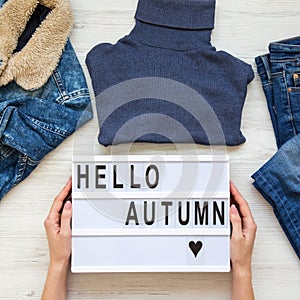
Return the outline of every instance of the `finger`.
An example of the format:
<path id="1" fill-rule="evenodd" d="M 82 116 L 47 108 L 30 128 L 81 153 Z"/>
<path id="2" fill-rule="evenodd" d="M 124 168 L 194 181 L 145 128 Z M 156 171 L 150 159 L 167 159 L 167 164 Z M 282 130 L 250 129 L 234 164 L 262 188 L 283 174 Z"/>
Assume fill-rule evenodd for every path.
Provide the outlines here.
<path id="1" fill-rule="evenodd" d="M 61 209 L 62 209 L 63 203 L 63 202 L 66 198 L 71 190 L 72 186 L 72 179 L 70 178 L 68 182 L 64 187 L 59 194 L 55 199 L 49 212 L 49 218 L 52 219 L 56 217 Z"/>
<path id="2" fill-rule="evenodd" d="M 242 221 L 240 217 L 237 209 L 235 205 L 233 204 L 230 208 L 230 218 L 232 225 L 232 238 L 236 238 L 238 239 L 243 237 L 242 228 Z"/>
<path id="3" fill-rule="evenodd" d="M 70 201 L 67 201 L 65 205 L 64 206 L 63 211 L 61 217 L 61 228 L 60 232 L 63 236 L 67 236 L 71 235 L 71 224 L 70 224 L 72 216 L 72 205 Z"/>
<path id="4" fill-rule="evenodd" d="M 245 238 L 250 238 L 251 240 L 255 239 L 255 235 L 257 230 L 257 226 L 255 222 L 247 201 L 246 201 L 232 182 L 231 183 L 231 193 L 239 207 L 239 211 L 242 217 L 242 229 L 245 234 Z"/>
<path id="5" fill-rule="evenodd" d="M 230 190 L 231 194 L 234 199 L 234 200 L 238 206 L 240 214 L 246 227 L 252 224 L 254 220 L 249 206 L 248 203 L 243 197 L 240 193 L 239 191 L 233 183 L 231 181 L 230 186 Z"/>

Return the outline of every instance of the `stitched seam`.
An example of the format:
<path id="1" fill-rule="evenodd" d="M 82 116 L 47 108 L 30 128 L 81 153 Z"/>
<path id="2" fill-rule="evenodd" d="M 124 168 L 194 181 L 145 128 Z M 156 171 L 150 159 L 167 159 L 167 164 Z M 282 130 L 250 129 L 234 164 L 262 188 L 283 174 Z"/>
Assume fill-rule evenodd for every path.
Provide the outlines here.
<path id="1" fill-rule="evenodd" d="M 84 89 L 80 90 L 74 91 L 68 94 L 69 95 L 69 99 L 63 99 L 62 97 L 58 97 L 55 101 L 59 104 L 61 104 L 68 100 L 79 99 L 77 98 L 84 97 L 90 97 L 90 94 L 88 90 L 87 89 Z"/>
<path id="2" fill-rule="evenodd" d="M 72 99 L 76 99 L 80 98 L 89 97 L 89 94 L 81 94 L 83 95 L 78 95 L 74 97 L 72 97 Z"/>
<path id="3" fill-rule="evenodd" d="M 64 130 L 60 129 L 56 129 L 44 124 L 41 122 L 24 114 L 21 112 L 25 118 L 26 118 L 38 127 L 47 131 L 51 132 L 51 133 L 59 135 L 64 138 L 69 136 L 70 134 L 70 133 Z"/>
<path id="4" fill-rule="evenodd" d="M 56 84 L 60 94 L 61 94 L 61 99 L 62 97 L 63 101 L 65 101 L 69 100 L 70 97 L 66 91 L 66 88 L 65 90 L 64 85 L 61 77 L 58 71 L 55 70 L 52 75 Z"/>
<path id="5" fill-rule="evenodd" d="M 294 62 L 299 60 L 299 57 L 294 59 L 289 58 L 285 59 L 271 59 L 270 62 L 273 63 L 283 63 L 290 62 Z"/>
<path id="6" fill-rule="evenodd" d="M 286 48 L 283 50 L 285 50 L 291 47 L 294 48 L 300 48 L 300 46 L 298 45 L 289 44 L 285 44 L 280 42 L 276 43 L 276 42 L 271 44 L 273 45 L 271 46 L 276 45 L 274 46 L 278 45 L 282 47 L 282 48 Z M 291 39 L 291 41 L 296 40 L 297 38 L 295 39 Z M 289 40 L 285 40 L 282 42 L 287 41 Z"/>
<path id="7" fill-rule="evenodd" d="M 21 180 L 23 176 L 26 169 L 27 157 L 28 156 L 24 155 L 20 154 L 19 157 L 19 164 L 20 164 L 19 166 L 17 175 L 15 181 L 14 186 L 18 184 Z"/>
<path id="8" fill-rule="evenodd" d="M 294 118 L 293 116 L 291 104 L 290 93 L 288 92 L 288 88 L 286 78 L 286 73 L 284 70 L 284 76 L 283 76 L 286 88 L 286 91 L 288 103 L 288 108 L 290 116 L 290 120 L 292 125 L 294 135 L 296 135 L 297 134 L 294 122 Z"/>
<path id="9" fill-rule="evenodd" d="M 266 71 L 262 71 L 257 73 L 259 75 L 267 74 L 267 72 Z"/>
<path id="10" fill-rule="evenodd" d="M 28 164 L 32 166 L 35 166 L 39 164 L 41 162 L 39 161 L 32 160 L 30 157 L 27 157 Z"/>
<path id="11" fill-rule="evenodd" d="M 80 91 L 77 91 L 70 93 L 70 95 L 73 99 L 73 97 L 88 96 L 90 95 L 88 91 L 84 90 Z"/>
<path id="12" fill-rule="evenodd" d="M 273 85 L 273 82 L 270 82 L 262 85 L 263 87 L 271 85 Z"/>
<path id="13" fill-rule="evenodd" d="M 279 71 L 281 72 L 276 72 L 270 74 L 273 76 L 278 75 L 282 75 L 283 73 L 283 71 Z"/>
<path id="14" fill-rule="evenodd" d="M 68 135 L 69 134 L 65 131 L 58 129 L 53 128 L 49 126 L 42 124 L 38 121 L 34 119 L 29 118 L 33 124 L 34 123 L 37 126 L 52 133 L 57 134 L 63 137 L 67 137 Z"/>

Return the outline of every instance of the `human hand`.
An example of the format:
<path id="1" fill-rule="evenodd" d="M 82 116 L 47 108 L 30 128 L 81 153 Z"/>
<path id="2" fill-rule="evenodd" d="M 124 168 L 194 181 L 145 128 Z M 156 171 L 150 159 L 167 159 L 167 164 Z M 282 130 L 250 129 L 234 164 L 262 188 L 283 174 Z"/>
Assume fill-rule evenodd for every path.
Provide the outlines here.
<path id="1" fill-rule="evenodd" d="M 44 222 L 44 226 L 46 230 L 50 254 L 50 264 L 68 265 L 71 253 L 71 227 L 70 223 L 72 215 L 72 203 L 68 200 L 64 205 L 64 201 L 70 194 L 72 186 L 71 178 L 66 185 L 55 199 L 50 210 L 48 215 Z"/>
<path id="2" fill-rule="evenodd" d="M 231 254 L 231 260 L 233 272 L 241 272 L 251 274 L 251 266 L 252 256 L 255 238 L 256 236 L 257 226 L 254 220 L 250 209 L 247 202 L 240 193 L 233 183 L 231 181 L 230 186 L 232 204 L 230 210 L 230 218 L 232 225 L 232 235 L 230 244 Z"/>

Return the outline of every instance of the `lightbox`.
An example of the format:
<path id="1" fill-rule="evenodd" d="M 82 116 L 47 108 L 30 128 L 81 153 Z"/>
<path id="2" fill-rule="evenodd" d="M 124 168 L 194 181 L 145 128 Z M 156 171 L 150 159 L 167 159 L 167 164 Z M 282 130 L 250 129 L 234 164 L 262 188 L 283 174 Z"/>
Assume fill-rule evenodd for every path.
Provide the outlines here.
<path id="1" fill-rule="evenodd" d="M 153 156 L 112 156 L 76 157 L 73 161 L 73 194 L 72 243 L 72 273 L 84 272 L 230 272 L 230 229 L 229 212 L 230 202 L 229 179 L 229 156 Z"/>

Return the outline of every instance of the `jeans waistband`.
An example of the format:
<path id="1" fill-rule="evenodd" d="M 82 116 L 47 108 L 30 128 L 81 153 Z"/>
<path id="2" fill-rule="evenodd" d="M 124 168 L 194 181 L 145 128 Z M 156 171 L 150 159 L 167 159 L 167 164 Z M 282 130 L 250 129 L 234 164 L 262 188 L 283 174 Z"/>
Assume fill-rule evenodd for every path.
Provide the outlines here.
<path id="1" fill-rule="evenodd" d="M 265 84 L 272 82 L 272 69 L 280 69 L 282 64 L 287 62 L 294 61 L 300 61 L 300 36 L 291 38 L 280 41 L 270 43 L 269 48 L 270 53 L 259 56 L 255 58 L 258 73 L 262 79 L 262 83 Z"/>
<path id="2" fill-rule="evenodd" d="M 273 42 L 269 45 L 269 49 L 271 57 L 271 61 L 275 61 L 292 60 L 300 59 L 300 36 L 288 39 L 286 39 L 281 41 Z"/>

